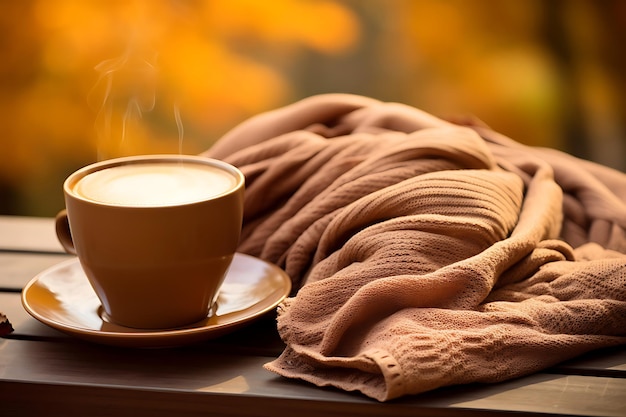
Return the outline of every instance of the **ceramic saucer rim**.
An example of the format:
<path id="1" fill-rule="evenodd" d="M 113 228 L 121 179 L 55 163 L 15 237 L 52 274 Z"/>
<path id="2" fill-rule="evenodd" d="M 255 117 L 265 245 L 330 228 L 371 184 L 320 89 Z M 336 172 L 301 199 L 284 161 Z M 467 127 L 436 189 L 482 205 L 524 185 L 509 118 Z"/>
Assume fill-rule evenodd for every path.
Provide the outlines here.
<path id="1" fill-rule="evenodd" d="M 237 253 L 234 258 L 246 258 L 256 262 L 260 262 L 273 269 L 274 273 L 280 276 L 282 286 L 279 292 L 274 291 L 269 295 L 258 300 L 255 304 L 221 316 L 226 321 L 213 324 L 205 323 L 203 319 L 197 323 L 180 328 L 151 330 L 145 329 L 137 329 L 116 325 L 122 328 L 130 330 L 127 332 L 100 330 L 83 327 L 53 319 L 43 314 L 29 302 L 29 295 L 32 290 L 40 281 L 44 275 L 53 273 L 58 269 L 73 267 L 76 263 L 80 269 L 78 257 L 54 265 L 42 271 L 30 280 L 23 290 L 21 298 L 23 306 L 28 313 L 42 323 L 72 336 L 97 343 L 133 347 L 161 347 L 178 346 L 202 340 L 207 340 L 224 334 L 256 319 L 274 309 L 289 295 L 291 288 L 291 281 L 289 277 L 282 269 L 271 263 L 247 254 Z M 244 312 L 264 302 L 268 302 L 267 306 L 247 314 Z M 101 321 L 106 322 L 101 314 L 97 314 Z M 228 315 L 237 316 L 231 320 L 227 320 Z M 102 309 L 100 303 L 98 309 Z M 244 316 L 239 317 L 243 312 Z"/>

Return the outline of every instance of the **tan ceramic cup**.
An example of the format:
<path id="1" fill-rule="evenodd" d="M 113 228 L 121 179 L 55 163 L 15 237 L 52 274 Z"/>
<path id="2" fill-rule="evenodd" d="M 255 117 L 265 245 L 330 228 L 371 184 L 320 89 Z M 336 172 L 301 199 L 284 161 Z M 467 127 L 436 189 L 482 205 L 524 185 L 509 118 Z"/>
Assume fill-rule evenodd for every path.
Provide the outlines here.
<path id="1" fill-rule="evenodd" d="M 145 329 L 160 329 L 184 326 L 207 318 L 235 253 L 241 230 L 243 210 L 244 176 L 238 169 L 224 162 L 197 156 L 165 155 L 148 155 L 115 159 L 92 164 L 71 174 L 64 183 L 65 208 L 56 218 L 57 237 L 66 250 L 77 255 L 85 273 L 102 304 L 105 319 L 124 326 Z"/>

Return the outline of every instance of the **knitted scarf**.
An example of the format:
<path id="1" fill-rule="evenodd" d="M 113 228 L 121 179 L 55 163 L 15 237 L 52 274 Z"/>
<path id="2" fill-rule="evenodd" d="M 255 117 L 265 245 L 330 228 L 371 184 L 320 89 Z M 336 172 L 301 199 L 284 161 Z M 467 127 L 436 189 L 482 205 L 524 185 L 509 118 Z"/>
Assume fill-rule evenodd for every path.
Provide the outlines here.
<path id="1" fill-rule="evenodd" d="M 280 357 L 266 364 L 266 368 L 281 375 L 363 394 L 382 401 L 450 385 L 478 382 L 491 383 L 530 374 L 593 349 L 626 343 L 626 174 L 552 149 L 524 146 L 478 123 L 451 123 L 409 106 L 352 95 L 318 95 L 252 118 L 231 130 L 204 154 L 237 165 L 246 176 L 245 219 L 239 251 L 270 261 L 285 269 L 293 281 L 294 293 L 278 308 L 278 330 L 287 347 Z"/>

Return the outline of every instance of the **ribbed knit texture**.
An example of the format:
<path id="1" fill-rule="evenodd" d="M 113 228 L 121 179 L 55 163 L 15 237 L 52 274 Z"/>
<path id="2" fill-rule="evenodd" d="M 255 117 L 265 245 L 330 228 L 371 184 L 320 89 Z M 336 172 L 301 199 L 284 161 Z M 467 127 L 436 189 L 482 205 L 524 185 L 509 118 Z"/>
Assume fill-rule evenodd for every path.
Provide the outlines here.
<path id="1" fill-rule="evenodd" d="M 243 235 L 239 250 L 272 262 L 285 269 L 293 281 L 295 292 L 279 308 L 278 329 L 287 347 L 279 358 L 267 364 L 266 368 L 284 376 L 351 391 L 356 390 L 381 401 L 449 385 L 476 382 L 496 382 L 532 373 L 596 348 L 626 343 L 626 174 L 553 150 L 524 146 L 481 125 L 460 126 L 410 107 L 351 95 L 318 95 L 253 118 L 234 128 L 204 154 L 237 165 L 247 178 Z"/>

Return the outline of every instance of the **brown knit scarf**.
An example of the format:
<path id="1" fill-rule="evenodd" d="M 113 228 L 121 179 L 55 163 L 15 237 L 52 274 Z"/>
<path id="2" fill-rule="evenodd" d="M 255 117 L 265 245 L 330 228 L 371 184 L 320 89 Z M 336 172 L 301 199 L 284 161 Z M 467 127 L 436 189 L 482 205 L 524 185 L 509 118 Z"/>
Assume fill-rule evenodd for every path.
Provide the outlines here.
<path id="1" fill-rule="evenodd" d="M 237 165 L 246 175 L 245 221 L 239 250 L 278 264 L 291 276 L 296 292 L 279 307 L 278 329 L 287 347 L 279 358 L 267 364 L 266 368 L 284 376 L 351 391 L 356 390 L 381 401 L 449 385 L 476 382 L 496 382 L 532 373 L 593 349 L 626 343 L 626 174 L 554 150 L 524 146 L 481 125 L 460 126 L 408 106 L 349 95 L 333 94 L 312 97 L 251 119 L 234 128 L 204 154 Z"/>

